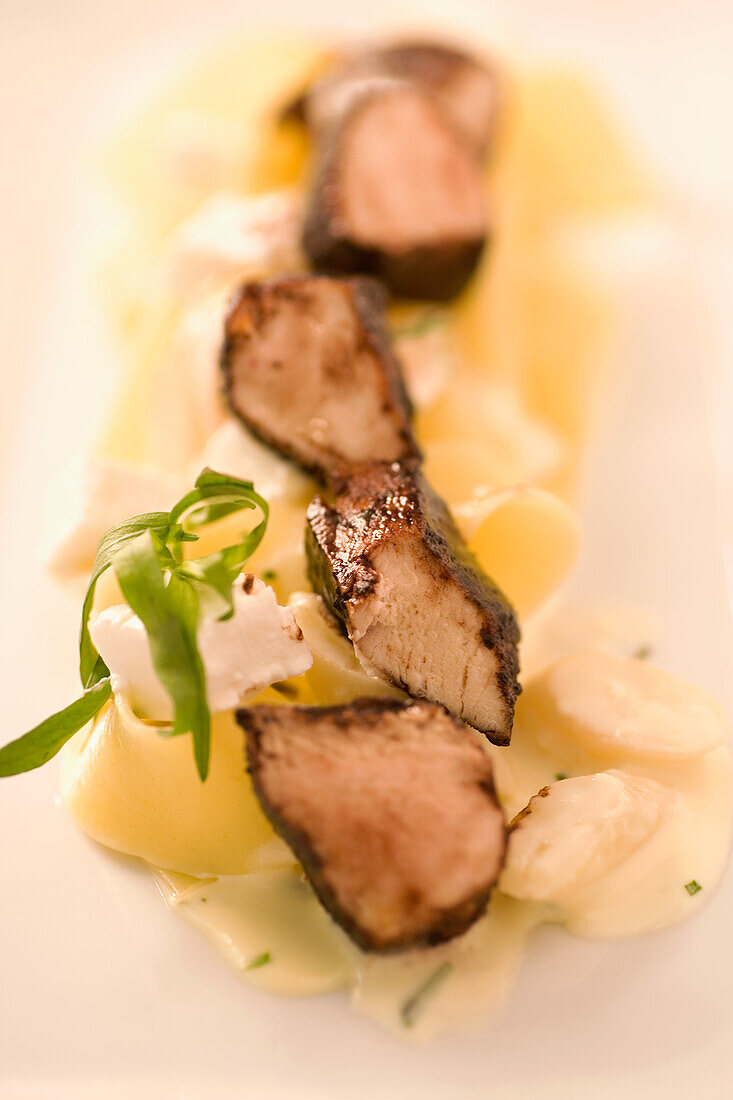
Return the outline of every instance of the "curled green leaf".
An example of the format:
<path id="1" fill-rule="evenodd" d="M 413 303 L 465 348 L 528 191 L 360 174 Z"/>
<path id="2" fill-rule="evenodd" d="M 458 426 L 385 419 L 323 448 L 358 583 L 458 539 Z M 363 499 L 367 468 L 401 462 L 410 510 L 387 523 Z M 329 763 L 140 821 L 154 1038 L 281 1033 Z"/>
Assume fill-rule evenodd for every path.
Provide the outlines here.
<path id="1" fill-rule="evenodd" d="M 99 542 L 82 610 L 79 644 L 81 681 L 85 691 L 82 697 L 0 751 L 0 776 L 15 774 L 40 766 L 53 756 L 68 738 L 101 708 L 111 694 L 110 671 L 91 640 L 89 625 L 97 583 L 106 569 L 113 566 L 125 598 L 148 632 L 154 668 L 174 704 L 174 724 L 167 732 L 174 734 L 192 732 L 197 769 L 203 781 L 208 773 L 210 746 L 210 716 L 206 697 L 204 669 L 197 646 L 196 632 L 201 599 L 213 599 L 224 608 L 221 619 L 233 615 L 232 585 L 248 557 L 257 549 L 265 533 L 269 514 L 267 502 L 256 492 L 252 483 L 207 468 L 202 471 L 191 490 L 168 512 L 155 512 L 133 517 L 109 529 Z M 195 542 L 200 538 L 190 527 L 198 528 L 243 510 L 260 510 L 263 519 L 236 543 L 206 556 L 183 561 L 183 544 Z"/>
<path id="2" fill-rule="evenodd" d="M 109 675 L 109 671 L 94 646 L 89 631 L 88 624 L 93 604 L 97 581 L 104 571 L 111 565 L 115 555 L 124 545 L 143 531 L 152 530 L 167 538 L 170 530 L 170 517 L 168 513 L 159 512 L 141 515 L 130 519 L 113 527 L 103 535 L 98 545 L 91 575 L 83 605 L 80 635 L 80 673 L 82 684 L 85 688 L 93 685 Z"/>
<path id="3" fill-rule="evenodd" d="M 407 1028 L 413 1027 L 422 1013 L 428 1001 L 434 996 L 453 970 L 453 964 L 449 961 L 445 961 L 425 979 L 423 983 L 411 994 L 403 1004 L 400 1012 L 403 1025 Z"/>
<path id="4" fill-rule="evenodd" d="M 58 753 L 65 743 L 91 720 L 111 697 L 110 679 L 100 681 L 84 692 L 82 696 L 23 735 L 0 749 L 0 778 L 29 771 L 41 766 Z"/>
<path id="5" fill-rule="evenodd" d="M 206 779 L 209 759 L 210 717 L 206 697 L 205 673 L 196 642 L 196 630 L 198 619 L 198 597 L 192 585 L 175 573 L 166 584 L 166 572 L 159 559 L 155 536 L 151 531 L 145 531 L 119 549 L 114 557 L 113 565 L 122 592 L 129 606 L 142 622 L 148 635 L 153 663 L 158 676 L 174 705 L 173 734 L 192 733 L 197 767 L 202 780 Z"/>

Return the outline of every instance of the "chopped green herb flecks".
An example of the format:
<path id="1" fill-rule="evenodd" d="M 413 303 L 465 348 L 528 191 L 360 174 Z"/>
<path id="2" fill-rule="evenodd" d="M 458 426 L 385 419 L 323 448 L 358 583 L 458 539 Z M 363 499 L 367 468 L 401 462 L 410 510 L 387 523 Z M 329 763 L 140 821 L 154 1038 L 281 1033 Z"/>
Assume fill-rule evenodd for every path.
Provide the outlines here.
<path id="1" fill-rule="evenodd" d="M 453 964 L 447 960 L 439 966 L 408 998 L 403 1004 L 400 1013 L 403 1025 L 407 1028 L 413 1027 L 429 1001 L 438 991 L 453 969 Z"/>
<path id="2" fill-rule="evenodd" d="M 558 772 L 555 776 L 555 781 L 557 782 L 562 781 L 568 778 L 567 773 L 562 772 Z"/>
<path id="3" fill-rule="evenodd" d="M 265 569 L 262 574 L 262 579 L 267 583 L 274 583 L 277 579 L 277 571 L 270 569 Z"/>
<path id="4" fill-rule="evenodd" d="M 214 605 L 222 621 L 233 614 L 232 586 L 244 563 L 258 547 L 264 535 L 269 513 L 267 502 L 254 490 L 254 484 L 205 468 L 192 489 L 168 512 L 147 513 L 127 520 L 106 531 L 99 543 L 83 606 L 80 636 L 80 674 L 84 695 L 0 750 L 0 777 L 36 769 L 54 756 L 72 735 L 93 718 L 111 697 L 110 671 L 92 643 L 89 624 L 97 581 L 107 568 L 113 567 L 128 605 L 142 622 L 148 635 L 155 670 L 174 705 L 174 722 L 159 731 L 170 736 L 191 732 L 196 763 L 202 782 L 208 774 L 210 747 L 210 721 L 203 666 L 198 649 L 196 632 L 201 604 Z M 237 543 L 202 557 L 183 560 L 182 544 L 199 541 L 194 530 L 242 510 L 259 509 L 263 519 Z"/>
<path id="5" fill-rule="evenodd" d="M 393 334 L 396 339 L 413 338 L 420 338 L 447 321 L 447 314 L 445 310 L 439 309 L 431 309 L 426 311 L 414 320 L 394 329 Z"/>
<path id="6" fill-rule="evenodd" d="M 258 969 L 270 963 L 272 959 L 270 952 L 263 952 L 248 963 L 245 967 L 245 971 L 249 971 Z"/>
<path id="7" fill-rule="evenodd" d="M 649 660 L 653 655 L 654 650 L 652 644 L 643 644 L 634 651 L 633 655 L 636 659 L 643 660 Z"/>
<path id="8" fill-rule="evenodd" d="M 689 895 L 692 896 L 698 892 L 702 890 L 702 886 L 695 880 L 691 880 L 691 881 L 685 884 L 685 888 Z"/>

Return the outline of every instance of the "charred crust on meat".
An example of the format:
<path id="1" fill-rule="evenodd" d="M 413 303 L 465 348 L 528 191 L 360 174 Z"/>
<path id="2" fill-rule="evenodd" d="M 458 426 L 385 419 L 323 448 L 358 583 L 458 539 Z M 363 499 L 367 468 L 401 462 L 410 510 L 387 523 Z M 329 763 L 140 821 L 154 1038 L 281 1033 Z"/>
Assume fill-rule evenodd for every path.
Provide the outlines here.
<path id="1" fill-rule="evenodd" d="M 247 766 L 257 798 L 276 831 L 292 848 L 321 903 L 362 950 L 385 953 L 439 944 L 460 934 L 483 914 L 503 863 L 506 846 L 505 822 L 495 794 L 490 759 L 464 727 L 438 705 L 360 698 L 347 705 L 334 707 L 252 707 L 237 711 L 237 720 L 245 732 Z M 440 795 L 436 808 L 447 844 L 441 858 L 452 866 L 463 859 L 471 836 L 479 839 L 478 855 L 471 856 L 449 905 L 442 891 L 440 863 L 435 858 L 412 860 L 422 839 L 421 823 L 437 789 Z M 401 754 L 403 762 L 421 758 L 430 790 L 389 791 L 389 783 L 374 782 L 383 773 L 387 780 Z M 323 801 L 336 798 L 342 803 L 329 815 L 323 813 Z M 343 790 L 349 776 L 356 776 L 356 792 Z M 351 845 L 349 828 L 363 838 L 363 843 Z M 361 787 L 368 802 L 354 806 Z M 329 758 L 328 769 L 318 772 L 319 760 Z M 374 766 L 364 774 L 365 752 Z M 308 806 L 312 792 L 317 792 L 318 805 Z"/>
<path id="2" fill-rule="evenodd" d="M 335 504 L 317 495 L 307 510 L 305 545 L 309 580 L 351 638 L 355 609 L 374 593 L 381 578 L 373 556 L 385 542 L 397 542 L 406 531 L 429 553 L 430 566 L 442 584 L 457 585 L 463 595 L 478 611 L 477 643 L 495 655 L 493 683 L 501 700 L 502 720 L 478 723 L 462 713 L 460 717 L 483 730 L 495 744 L 509 744 L 515 700 L 521 689 L 517 681 L 519 629 L 514 610 L 502 592 L 484 572 L 464 542 L 445 503 L 427 483 L 416 463 L 396 464 L 370 464 L 351 471 L 348 478 L 334 481 Z M 408 693 L 446 703 L 445 699 L 411 687 L 385 667 L 379 670 Z"/>
<path id="3" fill-rule="evenodd" d="M 369 414 L 379 430 L 370 432 L 372 421 L 357 426 L 364 440 L 362 451 L 388 451 L 381 454 L 359 453 L 357 461 L 373 458 L 416 458 L 421 456 L 411 429 L 412 406 L 403 381 L 400 363 L 393 349 L 385 317 L 385 291 L 376 281 L 365 278 L 334 279 L 312 275 L 288 275 L 266 280 L 245 283 L 234 296 L 225 319 L 220 365 L 223 393 L 229 408 L 256 436 L 323 482 L 336 468 L 348 466 L 353 457 L 339 450 L 339 433 L 330 422 L 322 440 L 308 435 L 313 412 L 298 392 L 298 385 L 307 386 L 314 380 L 299 376 L 298 345 L 288 357 L 269 355 L 266 349 L 268 325 L 283 309 L 296 307 L 290 319 L 294 339 L 302 320 L 304 338 L 308 333 L 310 312 L 333 294 L 335 302 L 346 306 L 351 327 L 345 344 L 341 333 L 325 331 L 318 361 L 316 383 L 337 394 L 341 391 L 351 398 L 351 405 L 342 409 L 343 421 L 367 408 L 363 389 L 359 390 L 354 365 L 357 361 L 371 363 L 370 384 L 374 387 Z M 281 388 L 286 391 L 287 419 L 276 403 L 274 374 L 282 376 Z M 257 414 L 253 412 L 252 392 L 256 396 Z M 302 408 L 302 424 L 296 419 Z"/>
<path id="4" fill-rule="evenodd" d="M 475 269 L 484 250 L 489 232 L 488 216 L 484 210 L 480 217 L 474 208 L 483 192 L 478 166 L 474 163 L 461 134 L 454 131 L 430 95 L 406 83 L 364 91 L 324 134 L 317 151 L 310 199 L 307 208 L 303 232 L 303 247 L 314 269 L 329 274 L 365 274 L 377 277 L 398 297 L 443 301 L 453 298 L 461 291 Z M 359 236 L 348 223 L 343 213 L 342 187 L 350 148 L 351 134 L 368 111 L 389 99 L 406 96 L 421 102 L 424 115 L 435 132 L 442 133 L 442 141 L 452 145 L 452 161 L 464 180 L 470 180 L 470 229 L 461 222 L 461 229 L 432 236 L 430 222 L 411 234 L 414 242 L 389 245 Z M 402 185 L 422 190 L 425 186 L 425 178 L 403 178 Z M 447 204 L 455 204 L 455 196 L 447 194 L 441 200 Z M 385 176 L 385 187 L 398 184 Z M 395 143 L 402 141 L 401 135 L 395 135 Z"/>
<path id="5" fill-rule="evenodd" d="M 304 246 L 315 269 L 326 274 L 362 273 L 376 277 L 385 283 L 396 297 L 412 298 L 430 301 L 449 301 L 460 293 L 478 265 L 486 244 L 484 237 L 466 242 L 443 242 L 438 249 L 431 246 L 420 246 L 394 254 L 374 248 L 364 247 L 333 233 L 331 219 L 324 207 L 313 205 L 306 224 Z"/>

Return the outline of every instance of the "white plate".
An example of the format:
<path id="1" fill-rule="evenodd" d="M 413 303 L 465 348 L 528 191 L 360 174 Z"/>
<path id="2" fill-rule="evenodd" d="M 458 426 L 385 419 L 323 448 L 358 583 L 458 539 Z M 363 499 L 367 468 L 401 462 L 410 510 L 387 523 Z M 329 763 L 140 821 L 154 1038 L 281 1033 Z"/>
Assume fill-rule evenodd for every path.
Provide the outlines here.
<path id="1" fill-rule="evenodd" d="M 697 919 L 665 934 L 613 945 L 581 942 L 549 928 L 535 936 L 508 1008 L 492 1027 L 418 1048 L 401 1045 L 346 1009 L 343 998 L 285 1001 L 247 989 L 193 930 L 166 913 L 147 874 L 87 842 L 53 801 L 58 776 L 52 767 L 2 784 L 0 796 L 0 1093 L 6 1100 L 98 1097 L 275 1098 L 460 1097 L 662 1098 L 727 1098 L 733 1091 L 730 1049 L 733 961 L 729 927 L 733 890 L 731 875 Z M 730 309 L 731 209 L 723 205 L 733 171 L 715 113 L 729 85 L 730 7 L 709 2 L 682 9 L 662 1 L 640 5 L 570 0 L 558 5 L 497 3 L 487 26 L 484 0 L 437 5 L 372 1 L 371 24 L 449 10 L 457 29 L 497 26 L 509 51 L 560 53 L 596 70 L 643 143 L 683 197 L 652 225 L 597 254 L 624 294 L 623 332 L 612 358 L 613 380 L 592 465 L 586 514 L 587 553 L 577 581 L 579 592 L 648 603 L 663 623 L 659 660 L 731 701 L 731 633 L 716 493 L 730 534 L 731 486 L 714 477 L 709 420 L 730 431 L 722 334 Z M 6 122 L 0 215 L 3 220 L 3 391 L 0 426 L 4 464 L 0 561 L 4 742 L 67 700 L 74 689 L 74 641 L 78 604 L 39 575 L 36 557 L 38 503 L 50 471 L 92 437 L 116 380 L 104 343 L 78 293 L 73 237 L 84 229 L 84 210 L 66 204 L 100 84 L 113 92 L 133 66 L 150 76 L 158 63 L 247 18 L 240 3 L 131 0 L 120 6 L 77 0 L 42 8 L 12 0 L 0 14 L 0 64 L 14 94 Z M 363 25 L 363 16 L 344 16 L 343 5 L 322 3 L 313 22 Z M 271 19 L 305 18 L 296 4 L 270 3 Z"/>

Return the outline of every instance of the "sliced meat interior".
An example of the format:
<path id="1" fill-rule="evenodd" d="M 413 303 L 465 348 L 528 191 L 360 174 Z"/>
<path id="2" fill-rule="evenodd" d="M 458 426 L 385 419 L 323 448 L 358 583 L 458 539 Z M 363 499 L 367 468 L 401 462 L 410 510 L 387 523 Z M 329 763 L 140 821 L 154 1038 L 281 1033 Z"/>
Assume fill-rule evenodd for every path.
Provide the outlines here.
<path id="1" fill-rule="evenodd" d="M 517 687 L 519 626 L 510 604 L 468 551 L 444 502 L 431 490 L 416 465 L 377 464 L 353 470 L 349 482 L 343 484 L 332 508 L 320 495 L 308 506 L 306 540 L 309 575 L 314 588 L 344 625 L 361 661 L 414 696 L 441 703 L 454 715 L 487 734 L 497 744 L 509 744 Z"/>
<path id="2" fill-rule="evenodd" d="M 437 42 L 425 41 L 406 41 L 352 52 L 306 91 L 293 106 L 293 112 L 300 115 L 314 134 L 321 135 L 359 95 L 388 80 L 400 80 L 409 82 L 434 95 L 451 124 L 462 133 L 477 156 L 482 155 L 490 143 L 495 126 L 500 99 L 500 80 L 494 67 L 458 48 Z"/>
<path id="3" fill-rule="evenodd" d="M 321 478 L 341 466 L 375 459 L 391 461 L 419 454 L 410 427 L 410 406 L 385 325 L 383 292 L 373 281 L 363 279 L 347 280 L 303 275 L 244 284 L 234 301 L 226 320 L 221 362 L 225 392 L 232 409 L 258 436 Z"/>
<path id="4" fill-rule="evenodd" d="M 494 794 L 490 760 L 473 735 L 436 705 L 365 699 L 340 707 L 257 706 L 236 712 L 247 737 L 247 757 L 255 791 L 271 823 L 293 849 L 321 902 L 361 948 L 371 951 L 391 951 L 441 942 L 462 933 L 483 912 L 501 867 L 505 849 L 505 820 Z"/>
<path id="5" fill-rule="evenodd" d="M 394 83 L 375 90 L 357 99 L 322 139 L 304 227 L 304 248 L 315 269 L 328 272 L 362 272 L 378 275 L 395 294 L 413 298 L 446 299 L 456 295 L 472 273 L 481 254 L 487 234 L 487 218 L 481 174 L 470 148 L 445 117 L 435 99 L 412 85 Z"/>

